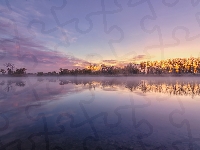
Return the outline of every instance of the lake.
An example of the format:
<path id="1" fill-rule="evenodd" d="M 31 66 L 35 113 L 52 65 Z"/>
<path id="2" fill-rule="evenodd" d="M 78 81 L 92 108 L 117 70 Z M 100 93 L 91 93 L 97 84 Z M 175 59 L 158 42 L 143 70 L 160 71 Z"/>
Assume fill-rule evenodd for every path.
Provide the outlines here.
<path id="1" fill-rule="evenodd" d="M 155 149 L 159 150 L 172 149 L 177 150 L 192 149 L 200 149 L 200 78 L 198 77 L 101 77 L 42 77 L 0 77 L 0 84 L 1 88 L 0 97 L 0 149 L 15 149 L 13 150 L 22 149 L 61 150 L 70 149 L 74 150 L 81 149 L 135 149 L 133 150 L 142 149 L 146 150 Z"/>

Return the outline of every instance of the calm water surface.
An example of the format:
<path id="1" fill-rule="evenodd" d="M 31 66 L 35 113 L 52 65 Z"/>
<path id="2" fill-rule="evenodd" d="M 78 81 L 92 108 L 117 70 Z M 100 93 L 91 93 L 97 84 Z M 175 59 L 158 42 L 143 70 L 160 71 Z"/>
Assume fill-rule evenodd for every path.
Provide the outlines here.
<path id="1" fill-rule="evenodd" d="M 147 149 L 156 149 L 160 150 L 169 149 L 178 149 L 182 150 L 187 149 L 200 150 L 200 78 L 196 77 L 100 77 L 24 77 L 16 78 L 6 77 L 0 79 L 0 149 L 5 150 L 11 149 L 15 150 L 20 149 L 64 150 L 73 149 Z"/>

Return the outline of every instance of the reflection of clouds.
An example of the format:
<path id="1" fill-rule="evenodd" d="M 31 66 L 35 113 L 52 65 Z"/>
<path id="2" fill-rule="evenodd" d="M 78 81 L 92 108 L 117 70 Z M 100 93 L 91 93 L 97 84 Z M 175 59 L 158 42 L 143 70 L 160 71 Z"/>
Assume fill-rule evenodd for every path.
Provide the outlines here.
<path id="1" fill-rule="evenodd" d="M 31 88 L 27 83 L 26 78 L 14 78 L 16 79 L 9 78 L 5 78 L 0 81 L 0 99 L 1 97 L 0 105 L 1 111 L 17 109 L 17 108 L 25 106 L 37 101 L 34 96 L 33 91 L 33 87 L 39 98 L 39 101 L 53 101 L 58 99 L 64 96 L 82 92 L 86 90 L 94 90 L 98 92 L 98 90 L 109 91 L 115 91 L 124 92 L 129 91 L 133 92 L 138 95 L 142 96 L 147 95 L 144 93 L 161 93 L 169 95 L 191 96 L 193 98 L 200 95 L 200 82 L 196 81 L 197 82 L 192 82 L 192 80 L 180 80 L 176 82 L 176 80 L 168 81 L 163 79 L 161 80 L 158 79 L 154 81 L 150 79 L 134 78 L 95 78 L 79 77 L 73 78 L 75 77 L 55 78 L 57 77 L 47 78 L 42 77 L 34 78 L 34 77 L 29 79 L 34 83 Z"/>
<path id="2" fill-rule="evenodd" d="M 30 86 L 27 81 L 26 77 L 24 78 L 4 78 L 0 83 L 2 83 L 0 86 L 1 91 L 0 92 L 0 98 L 1 98 L 0 102 L 0 106 L 1 112 L 5 112 L 15 110 L 21 108 L 23 108 L 28 105 L 37 101 L 34 95 L 34 92 L 37 93 L 40 102 L 42 101 L 46 101 L 48 102 L 56 100 L 60 97 L 64 95 L 71 95 L 71 94 L 80 92 L 84 90 L 85 89 L 78 85 L 70 84 L 66 85 L 63 87 L 58 83 L 59 79 L 54 82 L 50 82 L 55 80 L 49 80 L 51 81 L 42 78 L 43 82 L 40 82 L 40 79 L 36 78 L 30 78 L 30 80 L 34 84 Z"/>

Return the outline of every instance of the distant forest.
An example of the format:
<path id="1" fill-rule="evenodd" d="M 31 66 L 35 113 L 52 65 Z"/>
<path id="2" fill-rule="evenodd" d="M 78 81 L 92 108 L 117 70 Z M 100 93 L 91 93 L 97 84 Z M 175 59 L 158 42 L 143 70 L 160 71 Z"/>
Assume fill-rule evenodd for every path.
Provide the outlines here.
<path id="1" fill-rule="evenodd" d="M 54 71 L 45 73 L 41 72 L 35 73 L 39 76 L 48 75 L 116 75 L 121 74 L 121 75 L 142 74 L 185 74 L 189 73 L 192 74 L 196 74 L 200 73 L 200 58 L 196 58 L 190 57 L 192 58 L 182 58 L 170 59 L 159 61 L 145 61 L 141 62 L 138 64 L 134 63 L 130 63 L 122 67 L 114 66 L 108 66 L 104 64 L 90 64 L 87 68 L 81 69 L 78 68 L 69 70 L 71 69 L 60 68 L 58 72 Z M 0 72 L 4 75 L 26 75 L 26 68 L 22 68 L 16 69 L 15 68 L 14 64 L 8 63 L 4 64 L 4 66 L 8 69 L 0 69 Z"/>

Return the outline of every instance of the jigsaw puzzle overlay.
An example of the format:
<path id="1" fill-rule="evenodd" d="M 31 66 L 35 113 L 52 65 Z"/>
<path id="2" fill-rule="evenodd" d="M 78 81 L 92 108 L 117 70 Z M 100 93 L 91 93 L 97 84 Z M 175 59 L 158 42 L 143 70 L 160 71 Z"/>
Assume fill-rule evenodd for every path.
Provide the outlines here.
<path id="1" fill-rule="evenodd" d="M 186 148 L 191 149 L 199 149 L 199 133 L 194 131 L 199 130 L 198 121 L 198 115 L 194 113 L 199 111 L 198 106 L 198 101 L 200 85 L 199 81 L 194 83 L 190 78 L 177 81 L 173 79 L 169 80 L 161 77 L 149 83 L 150 77 L 142 78 L 138 77 L 133 80 L 130 76 L 122 79 L 111 77 L 102 78 L 90 77 L 89 78 L 83 77 L 61 77 L 59 78 L 53 77 L 23 78 L 7 78 L 1 79 L 1 149 L 89 149 L 93 148 L 102 149 L 182 149 Z M 159 115 L 156 111 L 159 110 Z"/>
<path id="2" fill-rule="evenodd" d="M 1 69 L 0 86 L 0 150 L 22 150 L 29 149 L 33 150 L 40 149 L 52 150 L 77 149 L 127 149 L 159 150 L 172 149 L 177 150 L 188 149 L 192 150 L 200 149 L 199 105 L 200 87 L 199 77 L 177 77 L 169 76 L 161 77 L 137 76 L 131 77 L 125 76 L 121 77 L 91 76 L 43 76 L 7 77 Z M 60 0 L 56 1 L 50 0 L 1 0 L 0 5 L 0 60 L 2 69 L 7 62 L 27 69 L 29 73 L 56 71 L 72 67 L 76 68 L 83 67 L 93 63 L 103 63 L 123 65 L 130 61 L 134 62 L 146 60 L 163 60 L 173 57 L 189 57 L 189 51 L 193 52 L 193 57 L 199 57 L 200 21 L 200 0 L 120 0 Z"/>

